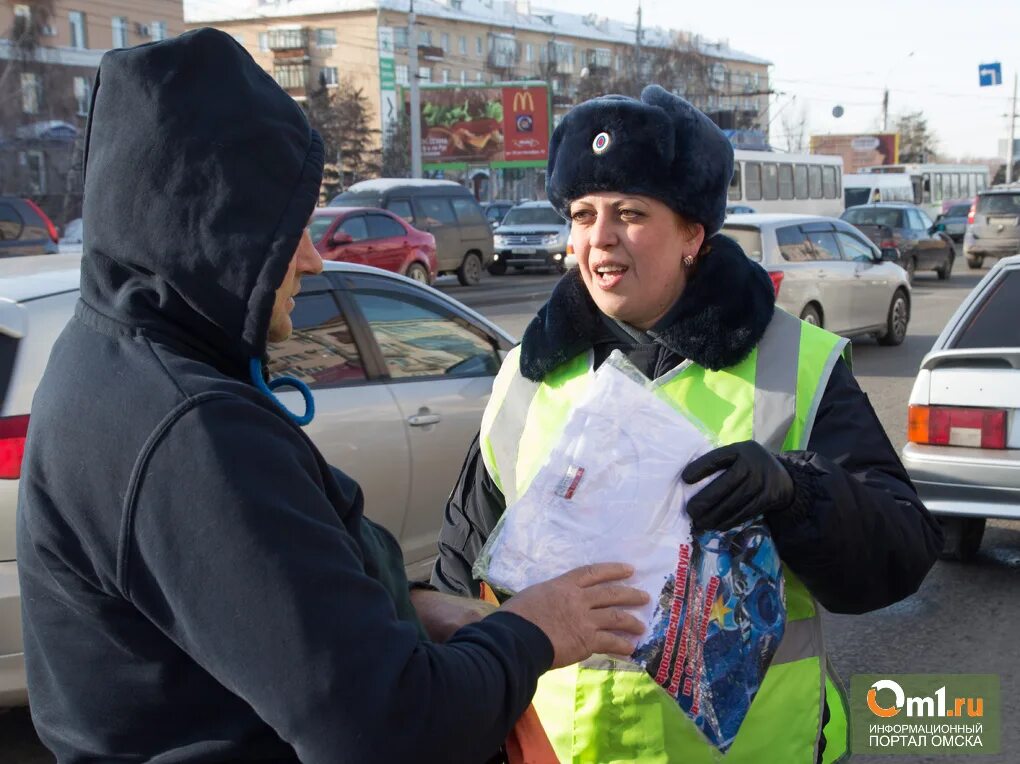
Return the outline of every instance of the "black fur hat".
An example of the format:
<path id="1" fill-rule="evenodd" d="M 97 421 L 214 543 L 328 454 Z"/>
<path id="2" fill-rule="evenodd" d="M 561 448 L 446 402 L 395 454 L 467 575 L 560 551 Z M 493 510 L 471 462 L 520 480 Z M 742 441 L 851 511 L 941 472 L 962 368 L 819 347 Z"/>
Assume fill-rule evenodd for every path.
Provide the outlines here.
<path id="1" fill-rule="evenodd" d="M 603 191 L 640 194 L 658 199 L 679 213 L 705 226 L 706 238 L 719 231 L 724 220 L 728 188 L 733 173 L 734 153 L 731 143 L 711 120 L 685 100 L 668 92 L 658 85 L 649 85 L 642 91 L 640 100 L 624 96 L 608 95 L 586 101 L 568 112 L 552 135 L 547 172 L 547 196 L 559 212 L 567 219 L 570 201 L 592 192 Z"/>

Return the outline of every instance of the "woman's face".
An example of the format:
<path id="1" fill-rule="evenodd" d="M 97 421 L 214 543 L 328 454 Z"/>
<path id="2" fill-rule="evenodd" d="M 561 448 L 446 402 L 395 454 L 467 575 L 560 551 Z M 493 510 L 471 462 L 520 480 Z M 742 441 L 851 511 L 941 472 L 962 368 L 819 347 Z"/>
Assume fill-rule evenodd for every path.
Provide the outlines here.
<path id="1" fill-rule="evenodd" d="M 582 278 L 595 303 L 603 313 L 644 330 L 652 327 L 673 305 L 683 290 L 686 283 L 683 257 L 697 255 L 704 237 L 704 228 L 699 224 L 686 224 L 670 207 L 652 197 L 603 192 L 598 192 L 574 200 L 570 206 L 571 240 Z"/>

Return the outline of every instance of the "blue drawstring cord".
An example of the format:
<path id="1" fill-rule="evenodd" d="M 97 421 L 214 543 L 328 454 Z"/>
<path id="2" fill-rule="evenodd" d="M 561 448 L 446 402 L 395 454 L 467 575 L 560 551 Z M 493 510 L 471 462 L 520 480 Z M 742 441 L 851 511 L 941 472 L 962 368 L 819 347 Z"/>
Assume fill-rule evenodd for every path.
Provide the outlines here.
<path id="1" fill-rule="evenodd" d="M 315 413 L 314 399 L 311 390 L 305 383 L 294 377 L 286 376 L 270 380 L 267 385 L 263 375 L 261 358 L 252 358 L 250 362 L 250 376 L 256 387 L 271 398 L 298 426 L 306 426 L 313 420 Z M 304 399 L 305 405 L 305 414 L 299 417 L 289 410 L 276 396 L 272 391 L 285 386 L 292 387 L 299 391 Z"/>

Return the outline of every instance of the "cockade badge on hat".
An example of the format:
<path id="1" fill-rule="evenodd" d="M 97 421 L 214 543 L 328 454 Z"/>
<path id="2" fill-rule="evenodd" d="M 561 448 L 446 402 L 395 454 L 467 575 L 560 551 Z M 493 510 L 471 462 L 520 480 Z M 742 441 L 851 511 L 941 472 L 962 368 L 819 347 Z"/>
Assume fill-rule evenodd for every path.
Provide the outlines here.
<path id="1" fill-rule="evenodd" d="M 603 131 L 596 135 L 593 141 L 592 146 L 594 153 L 600 155 L 606 152 L 610 146 L 611 140 L 609 134 Z"/>

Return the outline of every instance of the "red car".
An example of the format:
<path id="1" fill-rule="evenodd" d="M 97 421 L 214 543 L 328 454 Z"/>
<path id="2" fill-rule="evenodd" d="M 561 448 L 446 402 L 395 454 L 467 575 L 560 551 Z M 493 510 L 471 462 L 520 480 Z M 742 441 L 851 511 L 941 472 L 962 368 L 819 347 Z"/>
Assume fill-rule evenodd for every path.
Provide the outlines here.
<path id="1" fill-rule="evenodd" d="M 359 207 L 329 208 L 315 209 L 307 226 L 314 245 L 323 259 L 369 265 L 398 273 L 425 284 L 431 284 L 437 276 L 437 262 L 434 238 L 432 234 L 418 230 L 396 215 L 378 208 Z"/>

